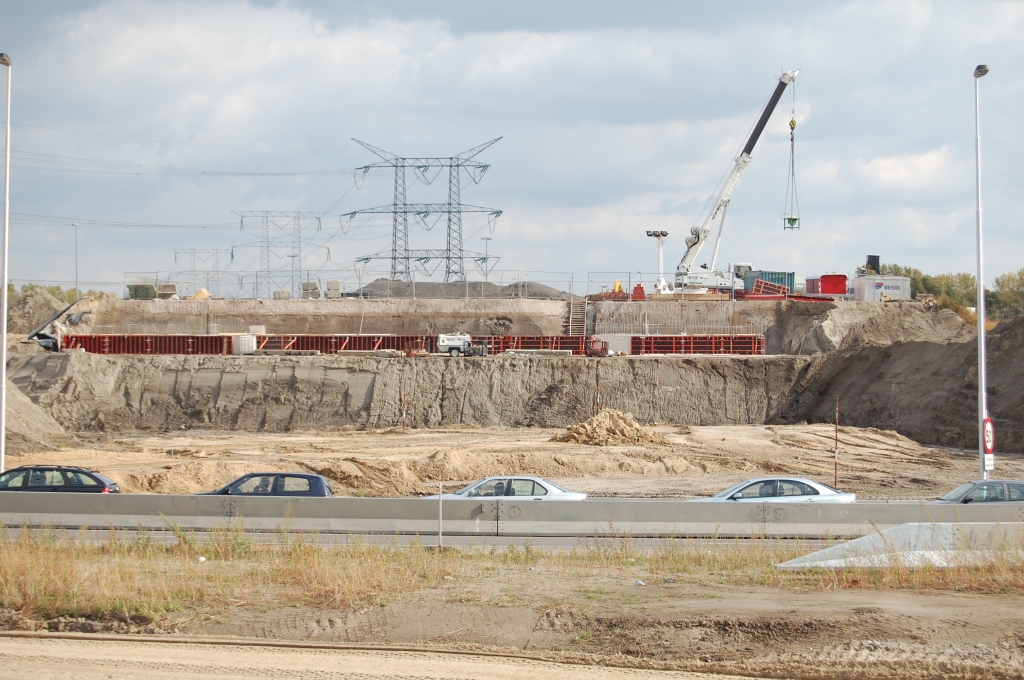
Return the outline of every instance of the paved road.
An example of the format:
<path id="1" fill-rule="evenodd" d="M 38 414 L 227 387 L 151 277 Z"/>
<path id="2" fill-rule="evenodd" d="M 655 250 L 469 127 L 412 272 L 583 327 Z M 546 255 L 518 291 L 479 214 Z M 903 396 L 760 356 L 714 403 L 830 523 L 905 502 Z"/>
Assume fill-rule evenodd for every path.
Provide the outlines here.
<path id="1" fill-rule="evenodd" d="M 109 678 L 136 678 L 144 680 L 200 680 L 246 678 L 286 678 L 326 680 L 427 680 L 461 678 L 481 680 L 601 680 L 615 678 L 682 680 L 725 680 L 728 676 L 559 664 L 528 659 L 424 652 L 375 651 L 332 648 L 175 643 L 138 640 L 26 638 L 1 636 L 0 641 L 0 678 L 30 678 L 34 680 L 105 680 Z"/>
<path id="2" fill-rule="evenodd" d="M 707 538 L 677 539 L 629 537 L 613 538 L 479 536 L 443 536 L 443 545 L 447 547 L 488 549 L 493 546 L 502 547 L 513 545 L 520 548 L 529 543 L 530 547 L 567 550 L 579 547 L 610 547 L 625 544 L 638 549 L 657 549 L 673 544 L 686 543 L 692 545 L 740 546 L 757 544 L 766 539 L 754 538 L 729 538 L 711 539 Z M 377 545 L 412 545 L 437 546 L 437 535 L 349 534 L 305 534 L 273 532 L 246 532 L 247 539 L 264 543 L 277 544 L 300 539 L 324 545 L 370 544 Z M 158 543 L 173 544 L 178 540 L 172 532 L 151 530 L 66 530 L 65 537 L 87 542 L 104 543 L 116 536 L 120 540 L 146 539 Z M 786 544 L 797 544 L 810 550 L 819 550 L 836 543 L 818 539 L 771 539 Z M 32 536 L 50 536 L 54 533 L 49 529 L 26 529 Z M 15 539 L 25 529 L 7 527 L 8 535 Z M 191 534 L 199 541 L 203 540 L 204 532 L 198 531 Z"/>

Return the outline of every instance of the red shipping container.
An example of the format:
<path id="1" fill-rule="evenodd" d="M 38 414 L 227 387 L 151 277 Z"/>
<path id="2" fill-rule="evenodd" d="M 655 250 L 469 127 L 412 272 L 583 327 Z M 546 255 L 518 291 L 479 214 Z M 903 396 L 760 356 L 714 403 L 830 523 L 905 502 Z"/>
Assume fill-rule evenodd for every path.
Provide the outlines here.
<path id="1" fill-rule="evenodd" d="M 805 282 L 805 294 L 820 294 L 820 278 L 807 278 Z"/>
<path id="2" fill-rule="evenodd" d="M 827 295 L 844 295 L 848 294 L 848 278 L 846 274 L 825 274 L 820 277 L 820 294 Z"/>

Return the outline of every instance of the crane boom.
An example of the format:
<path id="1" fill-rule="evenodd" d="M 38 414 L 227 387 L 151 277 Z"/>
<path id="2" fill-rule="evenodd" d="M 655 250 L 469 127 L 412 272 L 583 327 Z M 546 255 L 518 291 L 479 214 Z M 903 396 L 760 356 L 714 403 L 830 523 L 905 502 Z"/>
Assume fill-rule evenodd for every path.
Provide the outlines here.
<path id="1" fill-rule="evenodd" d="M 744 170 L 751 160 L 751 153 L 782 96 L 785 89 L 799 74 L 800 69 L 783 73 L 780 80 L 739 156 L 734 161 L 732 169 L 714 205 L 703 223 L 691 227 L 691 234 L 686 240 L 687 249 L 677 268 L 676 281 L 676 288 L 690 287 L 687 280 L 693 264 L 703 245 L 707 240 L 714 225 L 730 202 L 732 194 Z"/>

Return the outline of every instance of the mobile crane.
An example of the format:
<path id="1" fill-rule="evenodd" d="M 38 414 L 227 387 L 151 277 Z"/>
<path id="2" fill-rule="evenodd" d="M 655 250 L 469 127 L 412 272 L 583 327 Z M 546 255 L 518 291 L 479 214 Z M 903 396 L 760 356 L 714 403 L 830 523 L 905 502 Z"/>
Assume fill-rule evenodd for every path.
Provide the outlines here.
<path id="1" fill-rule="evenodd" d="M 734 289 L 737 285 L 735 277 L 730 273 L 714 269 L 714 258 L 710 270 L 692 271 L 694 262 L 720 216 L 724 216 L 724 212 L 730 201 L 733 192 L 744 170 L 751 160 L 751 153 L 783 94 L 786 87 L 795 80 L 801 69 L 797 69 L 783 74 L 744 147 L 740 155 L 734 159 L 732 169 L 715 203 L 704 222 L 691 228 L 691 234 L 686 240 L 687 249 L 676 270 L 674 285 L 676 292 L 704 293 L 711 289 Z"/>

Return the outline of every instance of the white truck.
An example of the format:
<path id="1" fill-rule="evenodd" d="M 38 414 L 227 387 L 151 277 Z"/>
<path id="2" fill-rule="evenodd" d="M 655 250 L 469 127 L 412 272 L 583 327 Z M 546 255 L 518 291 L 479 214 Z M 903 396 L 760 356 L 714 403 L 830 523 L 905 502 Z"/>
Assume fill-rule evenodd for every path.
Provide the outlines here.
<path id="1" fill-rule="evenodd" d="M 465 356 L 486 356 L 488 353 L 488 348 L 485 341 L 473 341 L 471 334 L 460 333 L 458 334 L 439 334 L 437 346 L 439 352 L 446 353 L 452 357 Z"/>

